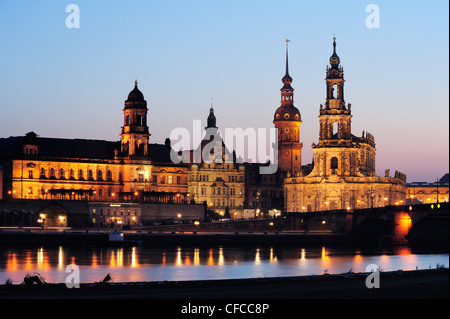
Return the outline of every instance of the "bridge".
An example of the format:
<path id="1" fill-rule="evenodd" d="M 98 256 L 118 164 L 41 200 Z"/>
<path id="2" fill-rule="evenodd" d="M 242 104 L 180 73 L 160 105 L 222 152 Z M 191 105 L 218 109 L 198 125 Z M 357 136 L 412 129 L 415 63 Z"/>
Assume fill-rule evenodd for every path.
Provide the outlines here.
<path id="1" fill-rule="evenodd" d="M 388 240 L 394 242 L 406 242 L 405 235 L 414 235 L 410 232 L 412 231 L 425 236 L 424 232 L 428 232 L 428 236 L 433 238 L 433 232 L 436 240 L 440 238 L 445 239 L 445 237 L 448 244 L 449 214 L 449 202 L 440 203 L 409 205 L 400 205 L 377 208 L 353 210 L 332 210 L 316 212 L 302 213 L 288 213 L 289 221 L 289 229 L 294 230 L 307 232 L 312 231 L 329 231 L 333 233 L 343 234 L 348 233 L 354 234 L 362 238 L 375 238 L 383 235 Z"/>

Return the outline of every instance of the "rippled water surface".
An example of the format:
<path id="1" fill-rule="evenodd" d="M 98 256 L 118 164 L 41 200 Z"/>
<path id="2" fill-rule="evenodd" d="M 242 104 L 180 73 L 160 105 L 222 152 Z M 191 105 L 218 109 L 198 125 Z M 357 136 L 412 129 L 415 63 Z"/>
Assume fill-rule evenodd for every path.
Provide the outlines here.
<path id="1" fill-rule="evenodd" d="M 329 273 L 364 272 L 369 264 L 377 264 L 383 271 L 434 268 L 438 265 L 449 266 L 449 253 L 417 253 L 404 246 L 399 246 L 382 249 L 348 249 L 328 247 L 279 247 L 275 246 L 233 247 L 222 246 L 206 247 L 108 247 L 92 246 L 86 247 L 72 246 L 30 247 L 0 248 L 0 285 L 10 278 L 15 283 L 21 283 L 26 274 L 37 272 L 48 282 L 64 282 L 69 274 L 65 268 L 72 263 L 80 268 L 80 281 L 85 283 L 100 281 L 109 273 L 114 282 L 159 281 L 167 280 L 171 281 L 289 276 L 294 276 Z"/>

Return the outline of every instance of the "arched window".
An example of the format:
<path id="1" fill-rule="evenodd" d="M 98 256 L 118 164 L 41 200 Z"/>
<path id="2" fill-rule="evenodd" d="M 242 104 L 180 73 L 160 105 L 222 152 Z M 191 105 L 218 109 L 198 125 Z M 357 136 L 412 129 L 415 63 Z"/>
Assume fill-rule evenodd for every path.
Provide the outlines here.
<path id="1" fill-rule="evenodd" d="M 41 168 L 40 173 L 40 177 L 42 178 L 46 178 L 46 172 L 45 168 Z"/>
<path id="2" fill-rule="evenodd" d="M 103 179 L 103 174 L 101 170 L 98 170 L 97 173 L 97 180 L 102 181 Z"/>
<path id="3" fill-rule="evenodd" d="M 88 180 L 93 180 L 93 172 L 94 171 L 90 170 L 88 172 Z"/>
<path id="4" fill-rule="evenodd" d="M 50 170 L 50 178 L 55 178 L 55 170 L 56 169 L 52 168 Z"/>
<path id="5" fill-rule="evenodd" d="M 70 169 L 69 174 L 69 179 L 74 179 L 74 170 L 72 169 Z"/>
<path id="6" fill-rule="evenodd" d="M 84 178 L 84 173 L 82 169 L 80 169 L 78 175 L 79 180 L 83 180 Z"/>
<path id="7" fill-rule="evenodd" d="M 65 179 L 65 170 L 61 168 L 60 171 L 60 179 Z"/>
<path id="8" fill-rule="evenodd" d="M 337 157 L 333 157 L 331 160 L 331 169 L 338 169 L 338 159 Z"/>
<path id="9" fill-rule="evenodd" d="M 112 181 L 112 174 L 111 170 L 108 170 L 107 173 L 107 181 Z"/>

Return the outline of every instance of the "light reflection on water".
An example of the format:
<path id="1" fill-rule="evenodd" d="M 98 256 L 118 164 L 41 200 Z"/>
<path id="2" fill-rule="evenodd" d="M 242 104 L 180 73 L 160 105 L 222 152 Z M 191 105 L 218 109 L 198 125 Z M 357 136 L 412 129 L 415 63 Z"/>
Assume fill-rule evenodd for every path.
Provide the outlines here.
<path id="1" fill-rule="evenodd" d="M 75 264 L 80 267 L 80 282 L 90 282 L 101 281 L 108 272 L 115 282 L 198 280 L 290 276 L 296 276 L 327 273 L 364 272 L 367 265 L 376 263 L 383 271 L 434 268 L 439 264 L 449 266 L 449 254 L 414 254 L 408 247 L 399 246 L 386 250 L 365 250 L 322 247 L 305 248 L 269 246 L 265 247 L 160 247 L 156 248 L 146 247 L 93 247 L 59 246 L 60 247 L 12 248 L 0 248 L 0 285 L 10 277 L 14 283 L 21 283 L 27 273 L 39 272 L 47 282 L 64 282 L 69 273 L 66 273 L 66 265 Z"/>

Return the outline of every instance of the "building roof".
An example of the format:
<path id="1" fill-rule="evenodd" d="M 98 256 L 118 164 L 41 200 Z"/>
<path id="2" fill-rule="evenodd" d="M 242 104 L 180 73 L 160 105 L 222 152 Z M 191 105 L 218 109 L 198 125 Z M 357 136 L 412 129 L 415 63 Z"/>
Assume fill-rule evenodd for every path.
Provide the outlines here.
<path id="1" fill-rule="evenodd" d="M 39 153 L 36 157 L 68 159 L 81 159 L 104 160 L 112 160 L 115 156 L 115 149 L 120 150 L 120 141 L 93 140 L 85 139 L 76 139 L 54 138 L 38 137 Z M 8 159 L 21 157 L 23 154 L 23 145 L 26 140 L 26 136 L 15 136 L 17 137 L 0 138 L 0 159 Z M 156 162 L 171 163 L 170 154 L 170 147 L 163 144 L 158 144 L 149 144 L 149 149 L 150 159 Z"/>

